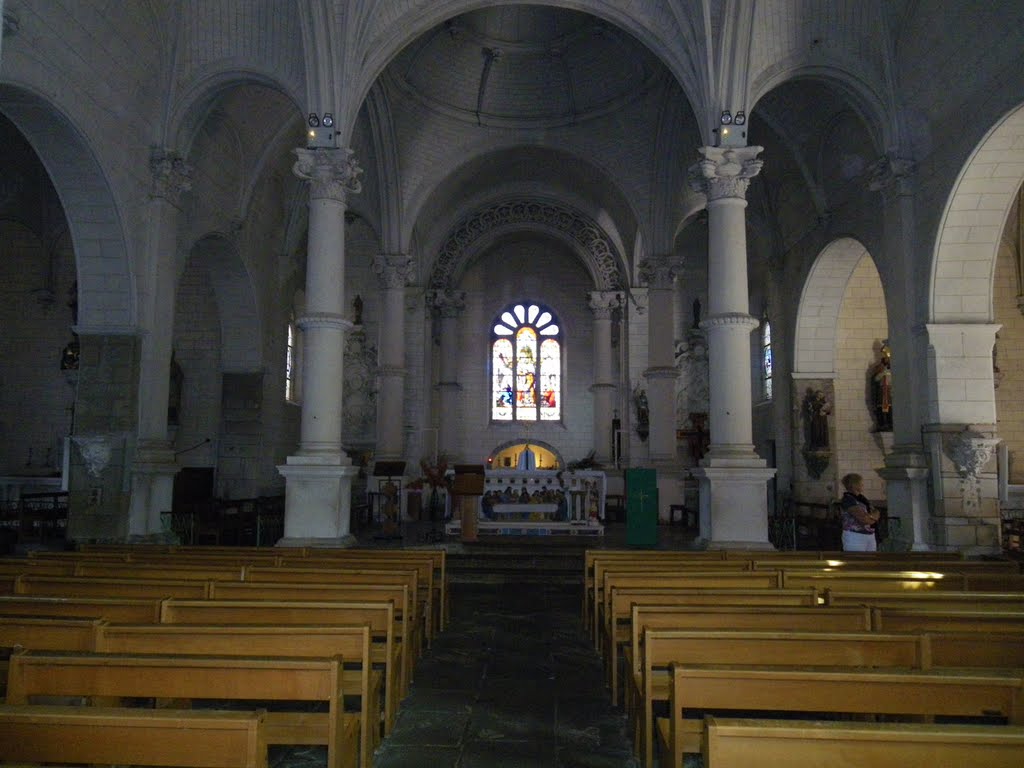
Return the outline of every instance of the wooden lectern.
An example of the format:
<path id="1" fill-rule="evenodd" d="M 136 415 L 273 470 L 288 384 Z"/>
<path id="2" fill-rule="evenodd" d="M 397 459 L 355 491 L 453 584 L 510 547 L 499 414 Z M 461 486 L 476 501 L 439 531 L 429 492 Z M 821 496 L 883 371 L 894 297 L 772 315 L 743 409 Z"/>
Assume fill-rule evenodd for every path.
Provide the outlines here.
<path id="1" fill-rule="evenodd" d="M 456 465 L 454 467 L 454 476 L 452 488 L 452 494 L 460 510 L 461 528 L 461 541 L 476 541 L 478 528 L 478 511 L 479 497 L 483 495 L 485 484 L 485 470 L 483 465 Z"/>

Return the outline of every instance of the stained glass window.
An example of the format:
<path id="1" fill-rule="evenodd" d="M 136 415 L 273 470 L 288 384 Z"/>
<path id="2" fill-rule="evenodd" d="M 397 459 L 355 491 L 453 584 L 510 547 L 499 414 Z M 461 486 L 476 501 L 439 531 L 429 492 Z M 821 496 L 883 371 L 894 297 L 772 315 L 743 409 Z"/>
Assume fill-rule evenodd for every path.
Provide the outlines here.
<path id="1" fill-rule="evenodd" d="M 561 419 L 561 374 L 560 329 L 552 312 L 536 304 L 515 304 L 502 312 L 492 327 L 491 361 L 492 379 L 492 419 L 500 421 L 555 421 Z"/>
<path id="2" fill-rule="evenodd" d="M 770 400 L 773 398 L 773 357 L 771 325 L 766 316 L 762 323 L 762 389 L 764 400 Z"/>
<path id="3" fill-rule="evenodd" d="M 287 328 L 286 350 L 285 373 L 285 399 L 289 402 L 297 402 L 296 382 L 297 364 L 297 350 L 296 327 L 294 321 L 289 321 Z"/>

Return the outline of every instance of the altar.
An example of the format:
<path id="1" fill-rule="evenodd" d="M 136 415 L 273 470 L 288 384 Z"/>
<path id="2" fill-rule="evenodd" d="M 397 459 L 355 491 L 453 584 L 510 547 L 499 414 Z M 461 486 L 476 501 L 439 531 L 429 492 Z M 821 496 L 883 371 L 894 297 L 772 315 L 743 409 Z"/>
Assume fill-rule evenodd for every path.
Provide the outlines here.
<path id="1" fill-rule="evenodd" d="M 604 532 L 606 479 L 604 472 L 592 470 L 499 469 L 485 471 L 484 493 L 477 500 L 478 535 L 555 535 L 601 536 Z M 445 527 L 447 535 L 460 535 L 462 521 L 451 518 Z"/>

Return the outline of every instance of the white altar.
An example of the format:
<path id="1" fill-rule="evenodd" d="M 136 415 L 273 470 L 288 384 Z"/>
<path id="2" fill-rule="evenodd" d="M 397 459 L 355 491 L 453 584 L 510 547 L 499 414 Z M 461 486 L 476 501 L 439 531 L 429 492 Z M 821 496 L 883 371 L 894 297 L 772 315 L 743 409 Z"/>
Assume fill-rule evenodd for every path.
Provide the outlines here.
<path id="1" fill-rule="evenodd" d="M 483 535 L 603 535 L 607 484 L 604 472 L 592 470 L 574 470 L 501 469 L 485 471 L 484 494 L 478 498 L 478 534 Z M 457 536 L 461 531 L 461 521 L 452 518 L 446 526 L 446 533 Z"/>

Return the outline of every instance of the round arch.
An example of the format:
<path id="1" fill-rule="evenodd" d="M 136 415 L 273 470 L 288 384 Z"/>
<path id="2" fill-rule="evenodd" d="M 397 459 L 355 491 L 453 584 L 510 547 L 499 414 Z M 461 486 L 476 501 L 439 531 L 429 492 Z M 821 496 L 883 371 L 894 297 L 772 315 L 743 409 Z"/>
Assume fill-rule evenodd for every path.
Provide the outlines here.
<path id="1" fill-rule="evenodd" d="M 834 376 L 836 372 L 835 355 L 839 317 L 846 288 L 852 274 L 863 257 L 870 254 L 860 241 L 851 237 L 843 237 L 830 242 L 816 258 L 803 287 L 797 314 L 794 347 L 794 375 L 812 375 L 824 378 Z"/>
<path id="2" fill-rule="evenodd" d="M 516 453 L 528 446 L 532 448 L 539 448 L 553 456 L 555 464 L 551 466 L 540 466 L 539 469 L 564 469 L 566 465 L 560 451 L 551 444 L 541 440 L 525 437 L 505 441 L 496 446 L 487 457 L 487 468 L 500 469 L 515 469 L 515 461 L 511 461 L 512 467 L 499 466 L 499 459 L 503 454 Z"/>
<path id="3" fill-rule="evenodd" d="M 94 333 L 126 333 L 132 330 L 137 320 L 134 281 L 120 209 L 115 199 L 110 182 L 84 134 L 73 125 L 70 119 L 44 98 L 25 89 L 4 84 L 0 88 L 0 109 L 28 140 L 45 168 L 60 200 L 69 226 L 75 258 L 78 281 L 78 326 Z"/>
<path id="4" fill-rule="evenodd" d="M 932 264 L 928 313 L 930 323 L 964 322 L 973 323 L 991 323 L 994 317 L 993 282 L 1000 239 L 1013 200 L 1024 179 L 1024 103 L 1001 119 L 978 144 L 957 177 L 939 224 Z"/>

